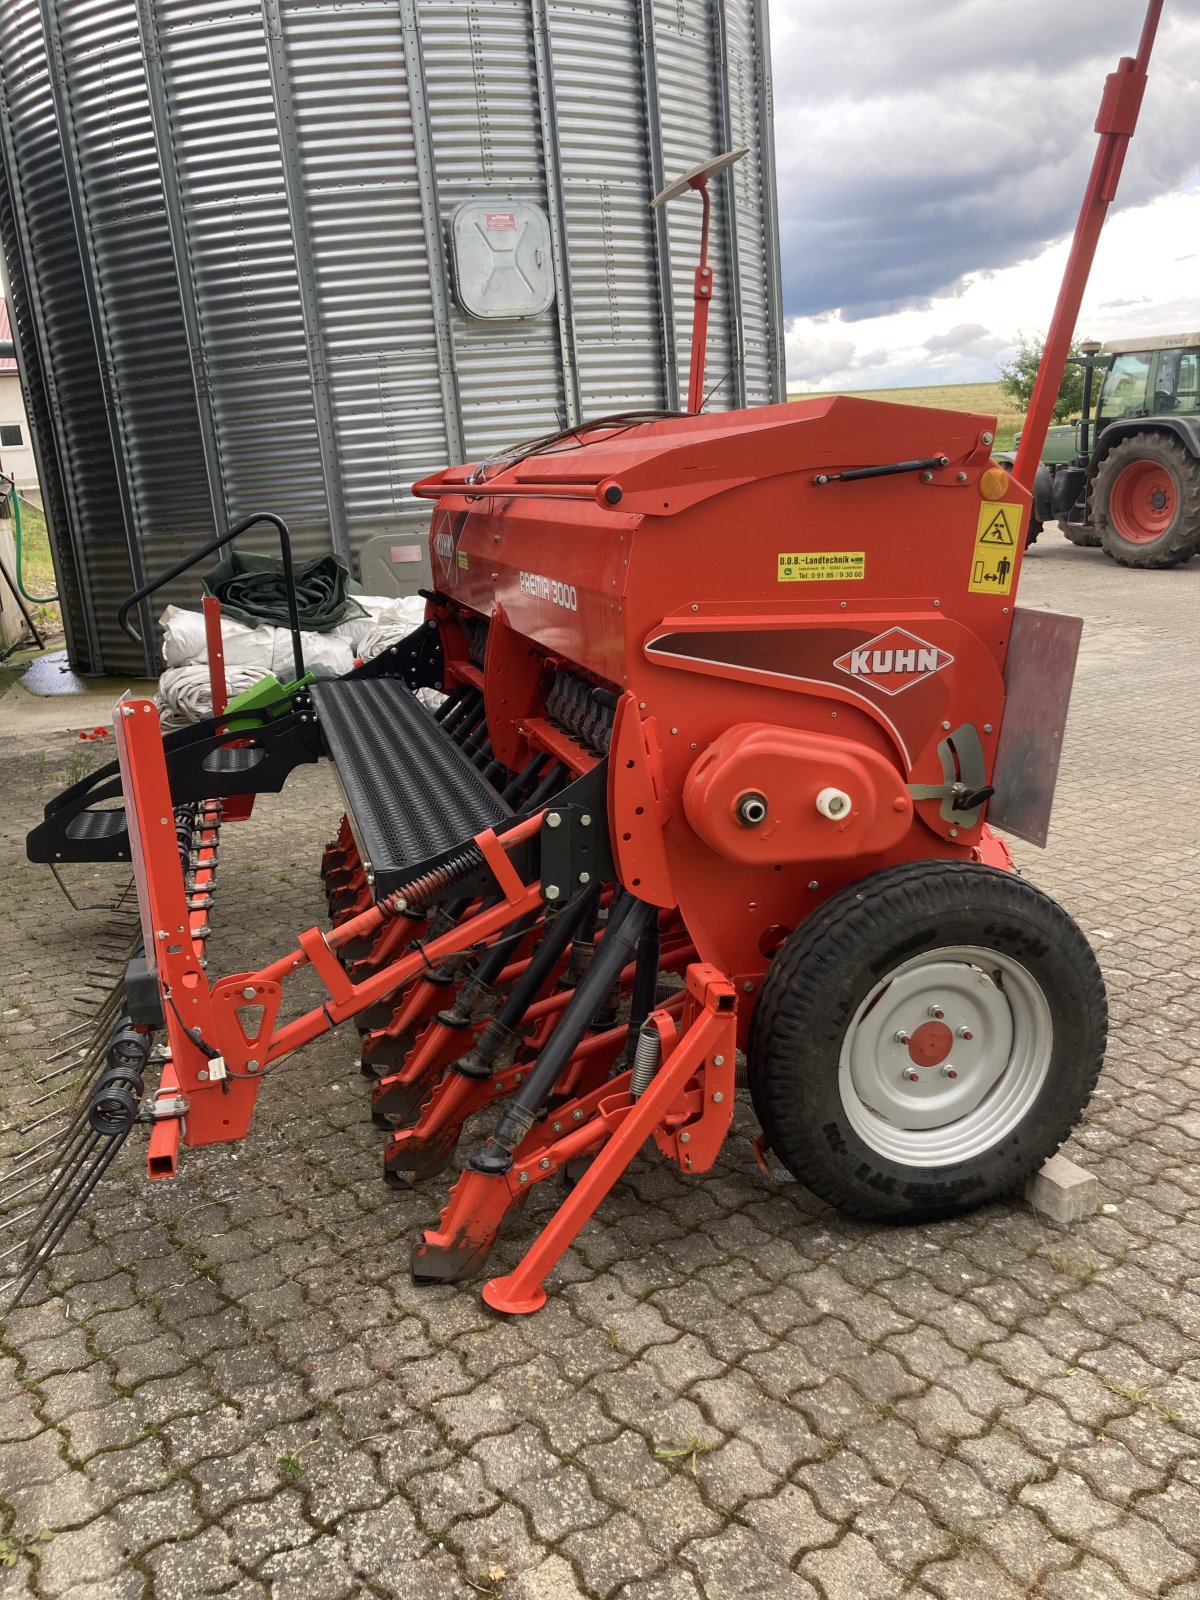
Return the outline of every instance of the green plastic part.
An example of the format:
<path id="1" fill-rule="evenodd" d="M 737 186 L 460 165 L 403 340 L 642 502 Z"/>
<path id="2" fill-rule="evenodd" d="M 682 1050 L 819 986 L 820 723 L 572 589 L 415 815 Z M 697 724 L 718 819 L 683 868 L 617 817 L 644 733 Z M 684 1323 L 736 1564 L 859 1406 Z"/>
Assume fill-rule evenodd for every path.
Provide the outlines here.
<path id="1" fill-rule="evenodd" d="M 252 730 L 259 725 L 253 720 L 238 721 L 236 717 L 228 717 L 228 713 L 260 711 L 288 698 L 297 691 L 312 682 L 312 674 L 307 674 L 302 678 L 282 685 L 273 674 L 269 673 L 258 681 L 229 700 L 226 710 L 228 728 Z"/>

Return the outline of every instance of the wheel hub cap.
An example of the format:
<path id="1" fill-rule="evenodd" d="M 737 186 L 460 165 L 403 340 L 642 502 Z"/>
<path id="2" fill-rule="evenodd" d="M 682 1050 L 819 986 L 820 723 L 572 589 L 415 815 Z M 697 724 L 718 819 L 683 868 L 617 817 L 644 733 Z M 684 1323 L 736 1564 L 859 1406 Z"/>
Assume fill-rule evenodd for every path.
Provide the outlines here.
<path id="1" fill-rule="evenodd" d="M 1176 486 L 1170 473 L 1160 464 L 1151 460 L 1134 460 L 1121 469 L 1111 488 L 1109 502 L 1109 515 L 1119 534 L 1133 543 L 1149 543 L 1160 537 L 1170 526 L 1176 511 Z"/>
<path id="2" fill-rule="evenodd" d="M 938 950 L 904 963 L 874 988 L 860 1007 L 844 1038 L 839 1081 L 843 1104 L 858 1135 L 879 1154 L 915 1167 L 948 1165 L 995 1146 L 1019 1122 L 1039 1092 L 1049 1066 L 1052 1027 L 1046 997 L 1027 970 L 1011 958 L 975 946 Z"/>
<path id="3" fill-rule="evenodd" d="M 911 1061 L 919 1067 L 939 1066 L 951 1052 L 955 1036 L 943 1021 L 928 1021 L 918 1026 L 909 1039 L 908 1052 Z"/>

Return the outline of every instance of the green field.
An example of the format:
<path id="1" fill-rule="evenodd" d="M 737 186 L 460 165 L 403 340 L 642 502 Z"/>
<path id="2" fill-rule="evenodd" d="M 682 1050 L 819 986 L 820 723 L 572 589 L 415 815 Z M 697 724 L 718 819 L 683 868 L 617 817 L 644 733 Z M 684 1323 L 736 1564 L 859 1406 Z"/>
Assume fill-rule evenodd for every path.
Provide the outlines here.
<path id="1" fill-rule="evenodd" d="M 905 404 L 967 411 L 997 416 L 997 447 L 1004 450 L 1011 447 L 1013 433 L 1024 421 L 1024 413 L 1007 397 L 998 381 L 968 384 L 936 385 L 864 391 L 839 391 L 855 397 Z M 820 397 L 833 391 L 814 391 L 788 390 L 788 400 L 796 400 Z"/>

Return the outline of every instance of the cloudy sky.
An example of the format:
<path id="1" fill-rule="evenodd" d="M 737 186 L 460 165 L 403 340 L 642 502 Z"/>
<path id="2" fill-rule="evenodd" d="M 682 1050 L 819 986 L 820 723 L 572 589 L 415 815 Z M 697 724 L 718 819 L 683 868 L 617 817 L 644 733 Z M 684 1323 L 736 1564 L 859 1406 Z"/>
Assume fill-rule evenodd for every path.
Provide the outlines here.
<path id="1" fill-rule="evenodd" d="M 1139 0 L 770 0 L 789 384 L 798 389 L 868 388 L 990 379 L 1021 333 L 1040 335 L 1047 325 L 1096 143 L 1093 127 L 1104 77 L 1122 54 L 1134 55 L 1145 7 Z M 1106 338 L 1200 327 L 1200 7 L 1195 0 L 1166 0 L 1139 124 L 1100 246 L 1078 328 L 1081 337 Z"/>

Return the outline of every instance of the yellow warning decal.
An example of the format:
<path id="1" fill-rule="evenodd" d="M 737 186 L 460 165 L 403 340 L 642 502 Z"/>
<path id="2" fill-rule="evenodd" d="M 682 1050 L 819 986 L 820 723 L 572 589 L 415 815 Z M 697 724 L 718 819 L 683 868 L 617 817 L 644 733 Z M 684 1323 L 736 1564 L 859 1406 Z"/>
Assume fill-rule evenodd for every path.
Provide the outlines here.
<path id="1" fill-rule="evenodd" d="M 457 553 L 457 564 L 460 569 L 467 570 L 469 566 L 469 556 L 467 552 L 460 550 Z"/>
<path id="2" fill-rule="evenodd" d="M 778 554 L 778 581 L 809 581 L 860 580 L 865 578 L 865 552 L 799 552 Z"/>
<path id="3" fill-rule="evenodd" d="M 1011 590 L 1022 511 L 1020 504 L 986 501 L 981 505 L 967 592 L 1008 596 Z"/>

